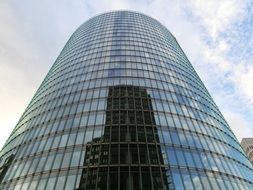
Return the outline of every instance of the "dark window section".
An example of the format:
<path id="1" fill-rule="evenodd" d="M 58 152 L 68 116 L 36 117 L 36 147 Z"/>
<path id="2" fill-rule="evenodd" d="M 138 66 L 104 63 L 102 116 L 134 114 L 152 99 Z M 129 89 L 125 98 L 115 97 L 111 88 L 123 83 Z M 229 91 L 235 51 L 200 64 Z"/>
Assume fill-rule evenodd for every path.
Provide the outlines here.
<path id="1" fill-rule="evenodd" d="M 164 171 L 162 174 L 161 170 L 165 171 L 165 168 L 161 168 L 160 164 L 164 164 L 163 162 L 161 148 L 157 145 L 159 142 L 158 134 L 151 103 L 150 97 L 145 89 L 141 87 L 131 86 L 114 86 L 109 88 L 109 94 L 107 99 L 106 122 L 104 133 L 101 137 L 96 138 L 91 141 L 87 142 L 86 152 L 84 162 L 84 166 L 89 166 L 83 170 L 81 183 L 79 187 L 91 189 L 96 187 L 95 181 L 97 176 L 99 176 L 97 184 L 99 186 L 106 184 L 105 180 L 109 179 L 109 189 L 140 189 L 141 185 L 143 189 L 158 189 L 162 188 L 167 189 L 166 182 L 167 177 Z M 108 166 L 109 163 L 109 177 L 107 174 L 107 169 L 101 166 Z M 141 173 L 138 173 L 139 168 L 135 166 L 144 166 L 140 168 Z M 128 167 L 133 164 L 133 171 Z M 101 142 L 101 145 L 97 146 L 97 142 Z"/>
<path id="2" fill-rule="evenodd" d="M 11 166 L 13 159 L 14 161 L 15 155 L 13 154 L 11 155 L 7 158 L 6 159 L 4 165 L 1 167 L 0 172 L 0 183 L 1 183 L 5 176 L 7 172 L 10 167 L 10 164 Z"/>

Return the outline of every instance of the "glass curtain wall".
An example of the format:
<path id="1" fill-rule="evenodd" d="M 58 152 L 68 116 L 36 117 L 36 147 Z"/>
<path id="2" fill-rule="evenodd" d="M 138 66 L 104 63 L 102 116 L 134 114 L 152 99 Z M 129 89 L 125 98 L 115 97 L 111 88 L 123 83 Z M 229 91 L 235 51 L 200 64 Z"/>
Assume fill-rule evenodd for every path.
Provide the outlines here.
<path id="1" fill-rule="evenodd" d="M 253 189 L 253 172 L 251 164 L 245 155 L 239 143 L 202 82 L 172 34 L 156 20 L 143 14 L 129 11 L 115 11 L 99 15 L 88 20 L 76 30 L 68 41 L 24 112 L 0 153 L 0 189 L 7 190 L 11 189 L 20 190 L 34 189 L 43 190 L 59 189 L 72 190 L 90 189 L 105 190 L 145 190 L 170 189 L 174 190 L 213 189 L 246 189 Z"/>

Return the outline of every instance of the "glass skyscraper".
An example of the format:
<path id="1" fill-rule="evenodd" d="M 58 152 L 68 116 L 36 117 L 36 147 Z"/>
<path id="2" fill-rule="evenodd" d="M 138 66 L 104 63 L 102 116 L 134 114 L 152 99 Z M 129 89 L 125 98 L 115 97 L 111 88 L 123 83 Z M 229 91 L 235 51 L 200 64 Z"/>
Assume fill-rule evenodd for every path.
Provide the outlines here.
<path id="1" fill-rule="evenodd" d="M 78 28 L 70 38 L 29 104 L 0 153 L 0 189 L 5 190 L 9 189 L 22 190 L 32 189 L 45 190 L 57 189 L 74 190 L 179 190 L 183 189 L 192 190 L 197 189 L 248 190 L 253 189 L 253 169 L 236 138 L 200 79 L 172 34 L 156 20 L 142 14 L 129 11 L 116 11 L 102 14 L 90 19 Z"/>

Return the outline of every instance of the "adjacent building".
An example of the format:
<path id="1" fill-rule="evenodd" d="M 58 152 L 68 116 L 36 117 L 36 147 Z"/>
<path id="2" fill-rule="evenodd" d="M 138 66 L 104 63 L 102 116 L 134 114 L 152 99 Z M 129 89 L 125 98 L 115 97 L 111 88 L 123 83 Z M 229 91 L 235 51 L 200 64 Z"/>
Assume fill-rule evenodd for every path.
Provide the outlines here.
<path id="1" fill-rule="evenodd" d="M 32 189 L 45 190 L 57 189 L 74 190 L 160 190 L 203 189 L 207 190 L 216 189 L 253 189 L 253 168 L 232 131 L 225 120 L 202 82 L 174 37 L 166 28 L 153 18 L 142 14 L 130 11 L 115 11 L 102 14 L 92 18 L 87 21 L 77 29 L 68 41 L 29 104 L 0 153 L 0 189 L 7 190 L 11 189 L 20 190 Z"/>
<path id="2" fill-rule="evenodd" d="M 243 138 L 241 142 L 241 145 L 243 149 L 245 152 L 245 153 L 250 161 L 251 161 L 252 164 L 253 162 L 253 138 Z"/>

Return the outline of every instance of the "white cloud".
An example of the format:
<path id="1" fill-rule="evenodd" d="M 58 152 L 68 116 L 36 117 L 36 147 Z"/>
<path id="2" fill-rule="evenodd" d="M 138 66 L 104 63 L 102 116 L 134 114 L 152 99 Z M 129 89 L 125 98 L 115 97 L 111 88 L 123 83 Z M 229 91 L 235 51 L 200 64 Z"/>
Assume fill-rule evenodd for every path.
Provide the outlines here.
<path id="1" fill-rule="evenodd" d="M 247 122 L 247 121 L 242 114 L 234 112 L 227 111 L 224 115 L 225 115 L 226 119 L 229 120 L 232 125 L 234 134 L 236 135 L 238 139 L 246 138 L 248 137 L 252 137 L 253 135 L 253 131 L 248 126 L 252 124 Z"/>
<path id="2" fill-rule="evenodd" d="M 246 63 L 242 63 L 237 65 L 234 67 L 233 77 L 231 77 L 231 80 L 236 84 L 237 88 L 237 92 L 241 94 L 246 97 L 251 107 L 253 103 L 253 67 L 252 63 L 251 65 Z"/>
<path id="3" fill-rule="evenodd" d="M 221 1 L 206 1 L 199 0 L 195 1 L 189 1 L 187 9 L 192 16 L 188 18 L 198 31 L 199 37 L 194 39 L 201 45 L 195 49 L 189 51 L 189 56 L 199 72 L 205 83 L 209 88 L 216 101 L 229 122 L 237 137 L 242 138 L 245 134 L 252 135 L 253 133 L 253 129 L 251 125 L 253 118 L 252 102 L 253 98 L 253 70 L 252 59 L 253 54 L 246 56 L 242 48 L 253 50 L 252 42 L 242 41 L 244 33 L 240 30 L 247 30 L 244 32 L 249 32 L 249 28 L 241 29 L 245 27 L 243 22 L 248 19 L 248 1 L 242 1 L 227 0 Z M 201 51 L 195 54 L 190 51 Z"/>
<path id="4" fill-rule="evenodd" d="M 48 1 L 44 1 L 39 3 L 24 1 L 20 3 L 13 1 L 4 1 L 0 3 L 0 26 L 1 30 L 0 41 L 0 105 L 0 126 L 1 130 L 0 137 L 0 148 L 6 140 L 30 100 L 38 87 L 49 68 L 58 55 L 68 38 L 71 34 L 88 16 L 82 8 L 84 7 L 82 1 L 76 1 L 72 3 L 59 4 Z M 76 15 L 71 11 L 75 10 Z"/>
<path id="5" fill-rule="evenodd" d="M 246 6 L 246 1 L 228 0 L 214 0 L 210 1 L 200 0 L 193 0 L 189 2 L 190 8 L 192 13 L 193 11 L 194 16 L 198 17 L 198 21 L 201 22 L 201 25 L 210 36 L 213 40 L 216 40 L 220 33 L 221 33 L 228 29 L 232 23 L 241 19 L 244 17 L 245 12 L 244 10 Z"/>

